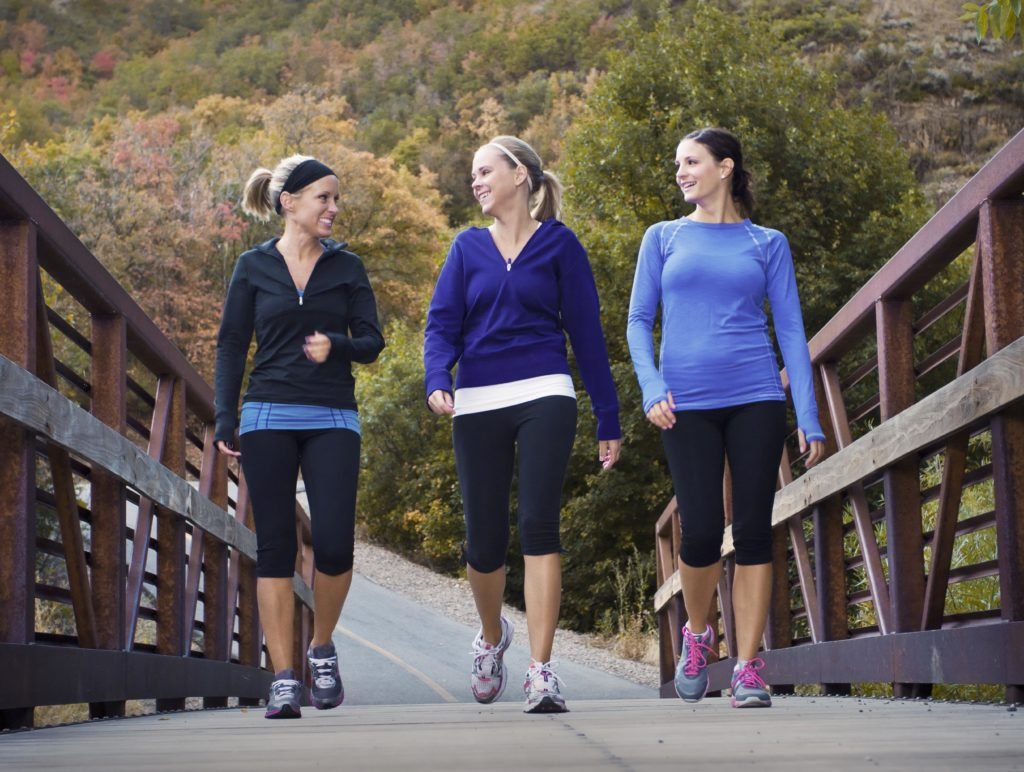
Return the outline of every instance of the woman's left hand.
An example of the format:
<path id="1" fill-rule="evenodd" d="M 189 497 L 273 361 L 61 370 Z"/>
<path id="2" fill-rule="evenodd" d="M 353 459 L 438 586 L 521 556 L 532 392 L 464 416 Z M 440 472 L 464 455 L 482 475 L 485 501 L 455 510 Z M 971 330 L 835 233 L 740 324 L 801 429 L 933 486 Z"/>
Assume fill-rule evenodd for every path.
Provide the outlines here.
<path id="1" fill-rule="evenodd" d="M 810 452 L 805 460 L 806 469 L 812 467 L 824 458 L 825 452 L 824 443 L 819 440 L 810 441 Z M 803 429 L 798 429 L 799 448 L 802 454 L 808 451 L 808 444 Z"/>
<path id="2" fill-rule="evenodd" d="M 621 449 L 621 439 L 615 439 L 613 440 L 603 440 L 599 441 L 599 459 L 602 465 L 602 471 L 606 471 L 613 467 L 619 458 Z"/>
<path id="3" fill-rule="evenodd" d="M 303 351 L 308 359 L 318 364 L 325 362 L 329 355 L 331 348 L 331 341 L 327 336 L 317 331 L 312 335 L 306 337 Z"/>

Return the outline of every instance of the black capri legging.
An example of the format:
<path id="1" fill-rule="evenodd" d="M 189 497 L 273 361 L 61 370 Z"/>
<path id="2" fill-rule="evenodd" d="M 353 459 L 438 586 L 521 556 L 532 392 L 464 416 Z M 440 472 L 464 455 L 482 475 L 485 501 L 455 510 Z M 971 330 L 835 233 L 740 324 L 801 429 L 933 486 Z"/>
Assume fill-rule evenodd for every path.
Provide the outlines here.
<path id="1" fill-rule="evenodd" d="M 479 572 L 490 573 L 504 566 L 509 542 L 509 496 L 518 451 L 518 525 L 523 555 L 542 555 L 561 552 L 559 528 L 562 488 L 575 436 L 577 415 L 575 398 L 563 396 L 551 396 L 504 408 L 456 416 L 453 423 L 453 441 L 466 521 L 466 563 Z"/>
<path id="2" fill-rule="evenodd" d="M 720 561 L 724 530 L 724 510 L 723 491 L 724 459 L 728 458 L 732 482 L 732 532 L 737 564 L 752 565 L 772 562 L 771 518 L 786 428 L 786 403 L 782 401 L 763 401 L 716 409 L 675 412 L 676 424 L 661 433 L 680 514 L 681 534 L 680 558 L 686 565 L 700 568 Z"/>
<path id="3" fill-rule="evenodd" d="M 290 577 L 294 574 L 298 544 L 295 519 L 296 483 L 300 467 L 309 503 L 315 568 L 323 574 L 340 575 L 353 567 L 355 510 L 360 454 L 360 435 L 350 430 L 332 428 L 309 430 L 259 430 L 243 433 L 240 438 L 241 461 L 252 503 L 257 539 L 257 576 L 262 577 Z"/>

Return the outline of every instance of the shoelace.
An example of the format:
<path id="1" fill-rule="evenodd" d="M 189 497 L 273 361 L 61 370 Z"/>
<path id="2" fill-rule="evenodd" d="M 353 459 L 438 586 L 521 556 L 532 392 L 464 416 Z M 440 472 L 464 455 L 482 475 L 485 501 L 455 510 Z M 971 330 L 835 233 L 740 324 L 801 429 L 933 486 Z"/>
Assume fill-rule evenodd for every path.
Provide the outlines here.
<path id="1" fill-rule="evenodd" d="M 480 647 L 475 646 L 473 651 L 474 657 L 474 673 L 479 677 L 489 677 L 493 676 L 497 667 L 497 660 L 495 656 L 498 646 L 492 646 L 485 650 Z"/>
<path id="2" fill-rule="evenodd" d="M 526 679 L 524 683 L 524 691 L 536 691 L 547 692 L 552 691 L 552 684 L 555 692 L 559 692 L 559 686 L 565 683 L 554 671 L 553 668 L 557 663 L 554 659 L 546 663 L 531 664 L 527 672 Z M 536 684 L 539 679 L 540 685 Z"/>
<path id="3" fill-rule="evenodd" d="M 756 658 L 749 661 L 738 671 L 733 675 L 733 686 L 743 686 L 749 688 L 754 688 L 765 689 L 766 685 L 763 679 L 758 675 L 757 670 L 761 669 L 764 665 L 763 659 Z"/>
<path id="4" fill-rule="evenodd" d="M 325 689 L 334 686 L 335 682 L 335 678 L 334 674 L 337 662 L 337 656 L 320 659 L 318 658 L 309 657 L 309 662 L 314 671 L 314 680 L 315 684 L 318 688 Z"/>
<path id="5" fill-rule="evenodd" d="M 699 673 L 700 669 L 707 666 L 707 656 L 712 650 L 703 640 L 692 633 L 688 628 L 684 627 L 684 638 L 687 644 L 687 658 L 683 668 L 684 674 L 688 677 L 696 677 Z"/>
<path id="6" fill-rule="evenodd" d="M 474 656 L 474 674 L 482 678 L 492 677 L 499 671 L 496 654 L 498 653 L 501 643 L 492 645 L 483 640 L 481 635 L 474 643 L 474 648 L 472 652 Z M 505 631 L 503 627 L 503 631 L 502 641 L 504 638 Z"/>
<path id="7" fill-rule="evenodd" d="M 298 681 L 289 679 L 283 679 L 272 682 L 271 689 L 275 699 L 290 698 L 296 694 L 300 685 Z"/>

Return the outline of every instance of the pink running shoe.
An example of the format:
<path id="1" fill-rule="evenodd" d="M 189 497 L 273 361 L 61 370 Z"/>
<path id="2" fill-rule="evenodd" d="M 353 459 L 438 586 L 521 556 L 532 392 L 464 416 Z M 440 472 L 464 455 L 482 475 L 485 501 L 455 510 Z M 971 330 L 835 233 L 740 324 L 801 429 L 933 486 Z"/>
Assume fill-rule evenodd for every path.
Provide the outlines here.
<path id="1" fill-rule="evenodd" d="M 732 695 L 731 702 L 733 708 L 760 707 L 771 707 L 771 697 L 766 684 L 757 671 L 764 667 L 764 661 L 758 657 L 748 661 L 740 668 L 734 671 L 731 682 Z"/>
<path id="2" fill-rule="evenodd" d="M 708 688 L 707 657 L 713 652 L 714 640 L 714 631 L 709 624 L 702 635 L 695 635 L 685 624 L 682 629 L 683 642 L 679 660 L 676 669 L 674 682 L 677 695 L 686 702 L 698 702 L 705 696 Z"/>

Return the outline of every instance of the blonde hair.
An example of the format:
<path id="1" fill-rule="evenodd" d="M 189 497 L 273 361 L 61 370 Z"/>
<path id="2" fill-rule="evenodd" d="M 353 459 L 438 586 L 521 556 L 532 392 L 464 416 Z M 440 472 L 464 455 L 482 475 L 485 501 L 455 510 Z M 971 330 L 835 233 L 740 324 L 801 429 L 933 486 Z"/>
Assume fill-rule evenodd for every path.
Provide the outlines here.
<path id="1" fill-rule="evenodd" d="M 514 136 L 503 135 L 494 138 L 488 143 L 501 149 L 506 158 L 513 167 L 521 165 L 527 170 L 529 188 L 531 192 L 531 197 L 535 197 L 535 202 L 530 215 L 539 221 L 559 217 L 563 186 L 557 177 L 552 173 L 544 170 L 538 154 L 528 143 Z"/>
<path id="2" fill-rule="evenodd" d="M 311 156 L 293 155 L 279 162 L 273 171 L 262 167 L 255 170 L 250 176 L 244 187 L 241 206 L 244 212 L 263 221 L 268 220 L 272 214 L 276 213 L 276 204 L 281 192 L 291 173 L 302 161 L 313 160 Z"/>

